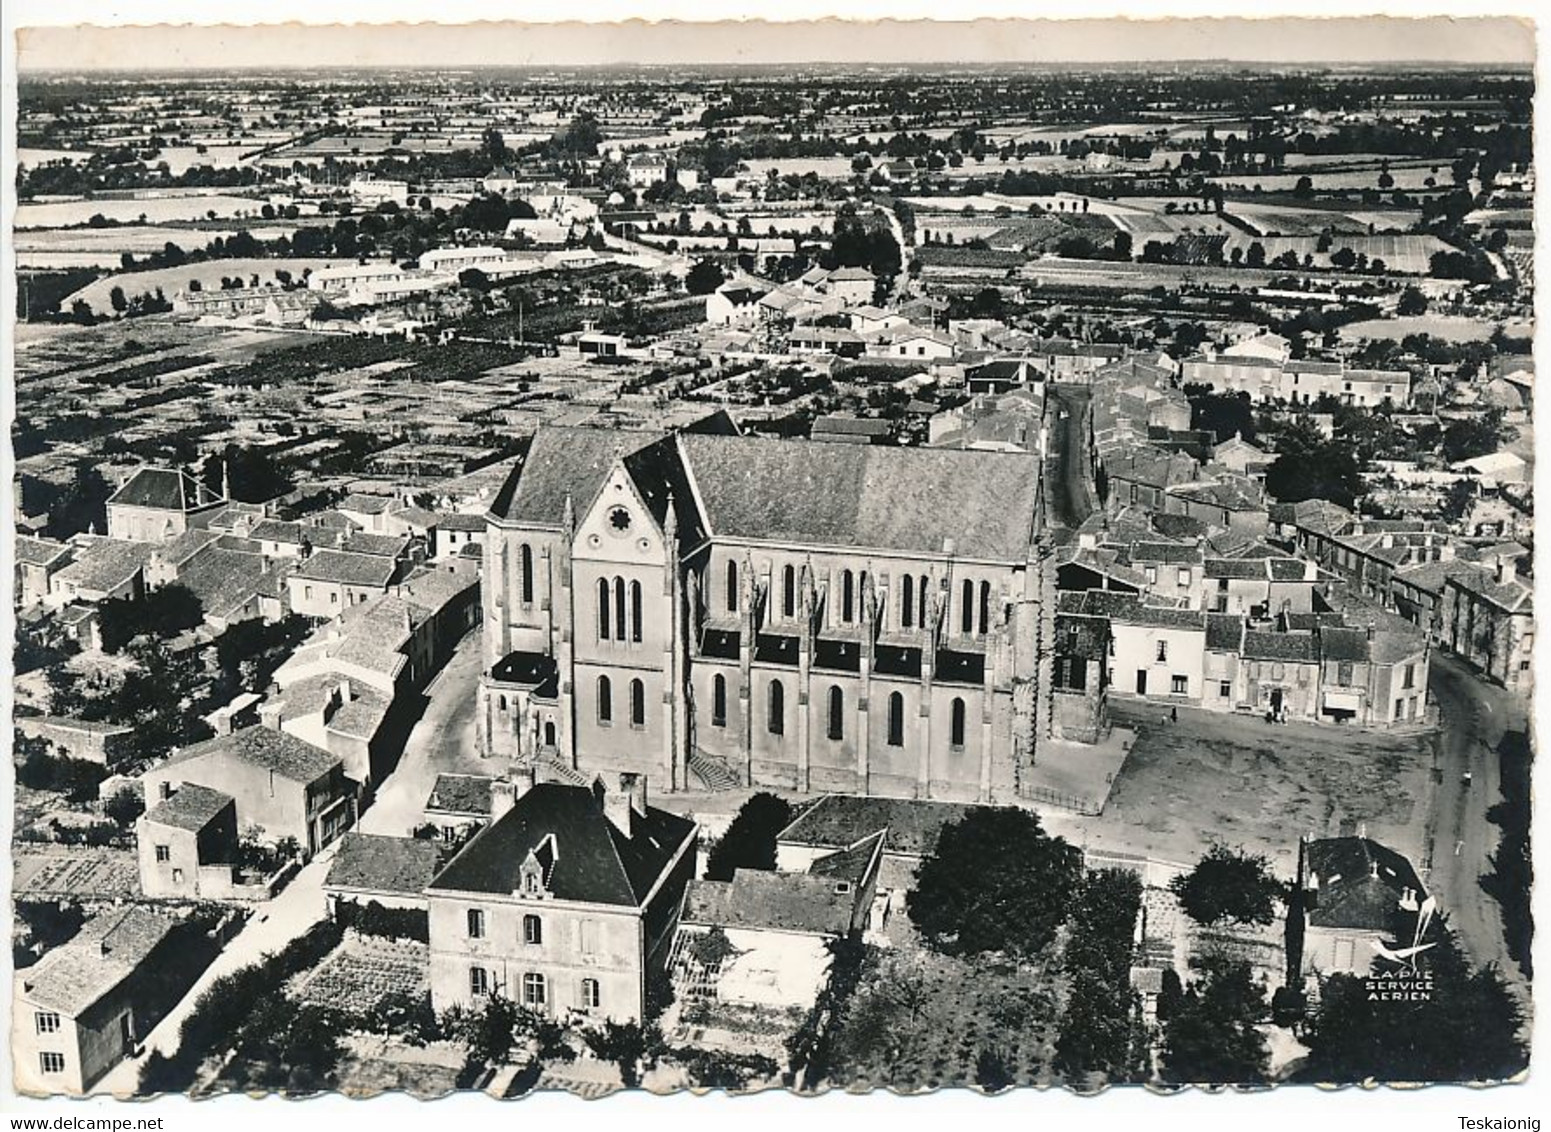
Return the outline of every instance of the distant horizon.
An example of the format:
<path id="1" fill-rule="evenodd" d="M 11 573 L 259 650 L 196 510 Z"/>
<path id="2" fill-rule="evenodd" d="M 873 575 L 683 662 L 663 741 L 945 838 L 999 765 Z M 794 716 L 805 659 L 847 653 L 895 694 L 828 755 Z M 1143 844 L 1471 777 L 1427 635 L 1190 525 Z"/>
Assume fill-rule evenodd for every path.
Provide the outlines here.
<path id="1" fill-rule="evenodd" d="M 1514 17 L 1368 17 L 1206 17 L 1163 20 L 1111 19 L 1025 19 L 832 21 L 772 21 L 568 23 L 181 25 L 26 27 L 17 30 L 18 74 L 362 70 L 426 70 L 705 67 L 1066 67 L 1144 66 L 1285 67 L 1533 67 L 1535 52 L 1534 26 Z"/>

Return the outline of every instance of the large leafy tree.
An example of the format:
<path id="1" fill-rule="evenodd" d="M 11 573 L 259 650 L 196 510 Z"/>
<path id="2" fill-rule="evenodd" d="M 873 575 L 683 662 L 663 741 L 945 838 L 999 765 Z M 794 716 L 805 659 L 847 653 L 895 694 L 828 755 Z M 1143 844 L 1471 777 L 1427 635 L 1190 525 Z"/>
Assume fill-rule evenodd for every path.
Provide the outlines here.
<path id="1" fill-rule="evenodd" d="M 1221 844 L 1212 847 L 1191 872 L 1174 878 L 1169 886 L 1185 912 L 1196 922 L 1207 925 L 1228 921 L 1244 924 L 1271 924 L 1286 888 L 1271 872 L 1269 862 L 1265 857 L 1231 849 Z"/>
<path id="2" fill-rule="evenodd" d="M 976 807 L 942 828 L 935 850 L 917 869 L 915 883 L 907 898 L 908 915 L 930 947 L 946 954 L 964 956 L 996 951 L 1023 958 L 1039 954 L 1049 945 L 1068 913 L 1081 876 L 1081 852 L 1063 840 L 1046 834 L 1033 812 L 1011 808 Z"/>
<path id="3" fill-rule="evenodd" d="M 1178 1083 L 1221 1084 L 1252 1084 L 1266 1081 L 1269 1063 L 1268 1046 L 1258 1027 L 1268 1015 L 1264 986 L 1256 981 L 1247 962 L 1209 955 L 1203 961 L 1199 976 L 1172 1010 L 1164 1027 L 1160 1069 L 1165 1080 Z"/>
<path id="4" fill-rule="evenodd" d="M 1325 439 L 1314 427 L 1300 423 L 1280 433 L 1277 439 L 1277 458 L 1266 471 L 1266 491 L 1283 503 L 1319 498 L 1350 508 L 1364 489 L 1355 453 L 1347 445 Z"/>
<path id="5" fill-rule="evenodd" d="M 742 806 L 725 833 L 712 849 L 707 862 L 707 879 L 729 881 L 736 869 L 774 870 L 776 866 L 776 837 L 792 820 L 791 806 L 787 801 L 769 792 L 760 792 L 750 797 Z"/>
<path id="6" fill-rule="evenodd" d="M 1430 999 L 1375 999 L 1363 979 L 1349 975 L 1333 975 L 1322 985 L 1320 1006 L 1302 1036 L 1311 1053 L 1299 1077 L 1310 1082 L 1341 1083 L 1375 1080 L 1383 1082 L 1478 1082 L 1511 1078 L 1527 1065 L 1527 1051 L 1520 1032 L 1524 1019 L 1523 1010 L 1495 967 L 1472 969 L 1446 931 L 1440 931 L 1434 948 L 1422 956 L 1424 970 L 1433 977 Z"/>
<path id="7" fill-rule="evenodd" d="M 686 289 L 690 295 L 704 295 L 715 291 L 724 281 L 723 271 L 713 260 L 699 260 L 690 269 L 686 277 Z"/>

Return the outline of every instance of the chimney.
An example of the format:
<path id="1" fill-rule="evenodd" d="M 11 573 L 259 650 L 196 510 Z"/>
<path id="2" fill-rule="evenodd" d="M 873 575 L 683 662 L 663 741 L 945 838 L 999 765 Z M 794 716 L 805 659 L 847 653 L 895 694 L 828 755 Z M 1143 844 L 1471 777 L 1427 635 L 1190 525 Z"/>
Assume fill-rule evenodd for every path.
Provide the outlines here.
<path id="1" fill-rule="evenodd" d="M 353 688 L 349 679 L 341 679 L 338 686 L 339 697 L 341 704 L 345 704 L 353 702 Z"/>
<path id="2" fill-rule="evenodd" d="M 512 783 L 514 800 L 525 796 L 536 784 L 536 769 L 532 764 L 526 765 L 515 765 L 510 768 L 507 777 Z"/>
<path id="3" fill-rule="evenodd" d="M 1373 641 L 1375 634 L 1375 626 L 1373 622 L 1369 622 L 1366 626 L 1366 635 L 1368 640 Z"/>
<path id="4" fill-rule="evenodd" d="M 618 777 L 617 788 L 604 790 L 602 802 L 605 816 L 627 837 L 632 835 L 631 811 L 644 816 L 646 808 L 646 780 L 644 775 L 633 773 L 621 773 Z"/>
<path id="5" fill-rule="evenodd" d="M 1511 567 L 1510 561 L 1506 555 L 1498 554 L 1495 559 L 1494 574 L 1496 583 L 1502 584 L 1509 580 Z"/>
<path id="6" fill-rule="evenodd" d="M 502 778 L 496 778 L 491 781 L 491 809 L 490 814 L 492 822 L 499 819 L 513 808 L 516 798 L 516 786 L 513 781 Z"/>

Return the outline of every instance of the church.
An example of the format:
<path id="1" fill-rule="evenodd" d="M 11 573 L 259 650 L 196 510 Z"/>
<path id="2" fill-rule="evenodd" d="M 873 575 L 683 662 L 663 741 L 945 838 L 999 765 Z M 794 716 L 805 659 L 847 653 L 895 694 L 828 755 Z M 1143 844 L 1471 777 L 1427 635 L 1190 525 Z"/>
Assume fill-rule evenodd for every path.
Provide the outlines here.
<path id="1" fill-rule="evenodd" d="M 487 513 L 483 587 L 484 659 L 478 728 L 480 752 L 580 785 L 602 774 L 640 774 L 672 791 L 758 786 L 798 792 L 835 792 L 972 801 L 1013 801 L 1035 750 L 1041 633 L 1050 633 L 1042 596 L 1040 460 L 1030 454 L 868 446 L 748 437 L 720 412 L 677 433 L 543 426 Z"/>

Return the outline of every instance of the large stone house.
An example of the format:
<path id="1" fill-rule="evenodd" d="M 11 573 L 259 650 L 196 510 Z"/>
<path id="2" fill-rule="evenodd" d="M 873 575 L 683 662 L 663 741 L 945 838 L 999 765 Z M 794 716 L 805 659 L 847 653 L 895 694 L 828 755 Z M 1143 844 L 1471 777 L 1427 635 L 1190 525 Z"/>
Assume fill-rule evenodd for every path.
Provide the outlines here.
<path id="1" fill-rule="evenodd" d="M 692 821 L 647 805 L 645 778 L 625 773 L 586 787 L 551 782 L 535 784 L 529 775 L 493 784 L 493 819 L 442 870 L 428 886 L 431 1001 L 438 1012 L 498 994 L 533 1010 L 561 1017 L 639 1021 L 645 1016 L 648 975 L 664 967 L 685 890 L 694 872 L 699 830 Z"/>
<path id="2" fill-rule="evenodd" d="M 109 537 L 140 542 L 161 542 L 173 538 L 198 525 L 200 518 L 225 506 L 225 499 L 211 491 L 184 470 L 149 467 L 142 467 L 122 483 L 106 503 Z"/>

